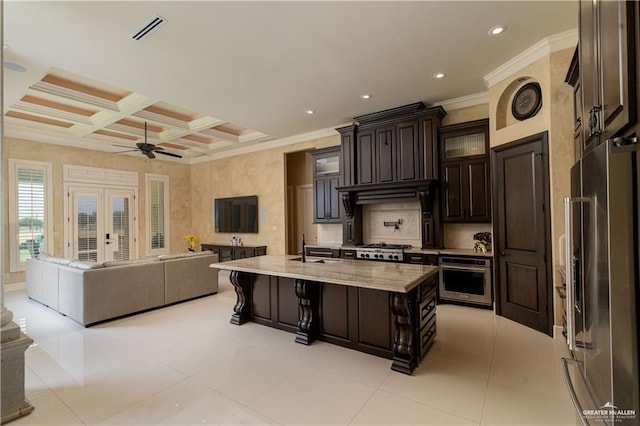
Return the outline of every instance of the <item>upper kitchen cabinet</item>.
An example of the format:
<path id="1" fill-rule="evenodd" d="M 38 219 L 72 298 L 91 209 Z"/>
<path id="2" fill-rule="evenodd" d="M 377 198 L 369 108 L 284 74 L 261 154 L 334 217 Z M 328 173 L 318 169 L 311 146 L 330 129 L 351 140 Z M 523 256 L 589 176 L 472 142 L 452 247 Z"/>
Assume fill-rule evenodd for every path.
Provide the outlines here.
<path id="1" fill-rule="evenodd" d="M 442 207 L 442 222 L 491 222 L 490 197 L 490 171 L 489 148 L 489 134 L 488 119 L 483 119 L 470 122 L 441 127 L 439 133 L 441 169 Z"/>
<path id="2" fill-rule="evenodd" d="M 342 221 L 339 193 L 336 189 L 342 184 L 341 156 L 341 147 L 337 146 L 318 150 L 312 152 L 314 168 L 313 188 L 314 202 L 314 223 L 333 223 Z"/>
<path id="3" fill-rule="evenodd" d="M 579 50 L 580 54 L 579 67 L 582 91 L 583 142 L 585 151 L 591 149 L 604 140 L 617 136 L 620 131 L 636 121 L 635 76 L 636 47 L 634 5 L 634 1 L 588 0 L 581 0 L 579 29 L 580 35 Z"/>
<path id="4" fill-rule="evenodd" d="M 582 112 L 582 90 L 580 78 L 579 61 L 579 48 L 577 46 L 564 81 L 573 87 L 573 120 L 574 124 L 573 128 L 574 136 L 574 152 L 575 162 L 582 158 L 583 146 L 583 130 L 582 125 L 583 121 Z"/>
<path id="5" fill-rule="evenodd" d="M 416 181 L 437 178 L 437 164 L 434 160 L 437 156 L 436 132 L 445 113 L 441 107 L 427 108 L 421 102 L 362 116 L 356 117 L 357 126 L 339 129 L 343 140 L 343 157 L 352 159 L 349 163 L 354 169 L 345 180 L 347 185 L 361 185 Z"/>

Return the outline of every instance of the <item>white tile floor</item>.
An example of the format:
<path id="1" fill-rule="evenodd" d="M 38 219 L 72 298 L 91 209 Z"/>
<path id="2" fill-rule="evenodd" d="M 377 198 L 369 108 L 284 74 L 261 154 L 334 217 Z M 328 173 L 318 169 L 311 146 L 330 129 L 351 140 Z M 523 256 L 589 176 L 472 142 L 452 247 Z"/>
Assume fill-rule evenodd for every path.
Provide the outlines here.
<path id="1" fill-rule="evenodd" d="M 560 357 L 567 355 L 564 344 L 485 310 L 449 305 L 438 305 L 438 334 L 436 342 L 412 377 L 390 371 L 390 361 L 317 341 L 308 347 L 295 343 L 293 334 L 249 323 L 239 327 L 228 323 L 236 297 L 226 275 L 221 272 L 220 294 L 118 320 L 87 329 L 26 297 L 24 291 L 5 293 L 5 302 L 16 320 L 36 343 L 26 351 L 26 388 L 28 400 L 35 406 L 35 412 L 12 423 L 16 425 L 70 425 L 81 424 L 132 425 L 261 424 L 454 425 L 575 425 L 574 412 L 560 374 Z"/>

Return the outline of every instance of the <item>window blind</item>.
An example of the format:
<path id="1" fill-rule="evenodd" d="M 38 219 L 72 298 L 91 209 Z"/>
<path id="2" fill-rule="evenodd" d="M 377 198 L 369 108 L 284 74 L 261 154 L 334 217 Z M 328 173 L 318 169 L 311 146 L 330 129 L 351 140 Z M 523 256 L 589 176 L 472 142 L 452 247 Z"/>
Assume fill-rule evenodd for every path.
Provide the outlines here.
<path id="1" fill-rule="evenodd" d="M 45 231 L 46 209 L 45 203 L 46 199 L 46 171 L 44 167 L 40 167 L 26 168 L 20 167 L 16 169 L 17 175 L 17 200 L 18 236 L 17 241 L 18 245 L 17 249 L 19 254 L 19 262 L 23 263 L 29 258 L 36 258 L 42 248 L 43 251 L 46 246 L 45 237 Z"/>
<path id="2" fill-rule="evenodd" d="M 151 242 L 151 249 L 161 249 L 165 248 L 165 182 L 162 180 L 150 180 L 150 220 Z"/>

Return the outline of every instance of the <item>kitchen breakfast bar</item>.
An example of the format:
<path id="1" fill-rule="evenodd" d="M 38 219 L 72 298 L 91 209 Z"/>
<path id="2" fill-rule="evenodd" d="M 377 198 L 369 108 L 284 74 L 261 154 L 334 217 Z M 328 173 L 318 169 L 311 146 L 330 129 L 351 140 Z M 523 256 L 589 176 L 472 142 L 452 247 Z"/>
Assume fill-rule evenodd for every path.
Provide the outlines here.
<path id="1" fill-rule="evenodd" d="M 438 268 L 433 266 L 371 261 L 308 257 L 304 263 L 299 256 L 267 255 L 211 264 L 211 268 L 231 271 L 230 278 L 237 296 L 231 319 L 232 324 L 240 325 L 249 321 L 295 333 L 295 341 L 309 346 L 316 339 L 393 360 L 391 370 L 411 374 L 434 341 L 436 333 L 436 293 Z"/>

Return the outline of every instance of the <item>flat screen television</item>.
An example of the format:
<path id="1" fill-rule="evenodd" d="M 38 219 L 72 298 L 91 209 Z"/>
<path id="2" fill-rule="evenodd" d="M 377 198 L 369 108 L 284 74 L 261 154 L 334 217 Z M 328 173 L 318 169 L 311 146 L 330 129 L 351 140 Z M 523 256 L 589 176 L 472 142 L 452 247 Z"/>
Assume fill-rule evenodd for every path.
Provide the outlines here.
<path id="1" fill-rule="evenodd" d="M 258 233 L 258 200 L 257 196 L 243 196 L 241 197 L 219 198 L 214 200 L 214 215 L 215 231 L 222 233 Z"/>

